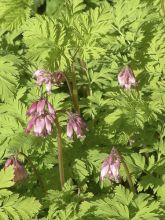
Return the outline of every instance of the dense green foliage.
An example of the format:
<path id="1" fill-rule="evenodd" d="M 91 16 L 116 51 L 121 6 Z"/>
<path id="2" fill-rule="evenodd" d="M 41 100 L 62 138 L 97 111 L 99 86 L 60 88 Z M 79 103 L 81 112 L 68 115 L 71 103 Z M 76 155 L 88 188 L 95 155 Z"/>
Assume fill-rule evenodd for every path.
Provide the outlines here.
<path id="1" fill-rule="evenodd" d="M 154 220 L 165 219 L 165 129 L 164 125 L 165 93 L 165 24 L 163 6 L 163 1 L 154 0 L 26 0 L 0 0 L 0 162 L 1 166 L 0 177 L 0 220 L 38 220 L 101 220 L 105 219 L 118 220 L 130 219 L 135 220 Z M 57 135 L 55 127 L 52 135 L 47 137 L 37 137 L 24 132 L 27 123 L 26 112 L 28 106 L 34 101 L 40 98 L 40 92 L 33 79 L 33 72 L 38 69 L 45 69 L 53 72 L 57 70 L 63 71 L 70 82 L 76 81 L 78 92 L 78 103 L 81 113 L 88 126 L 85 138 L 80 140 L 75 137 L 70 141 L 66 134 L 67 114 L 62 110 L 72 111 L 74 107 L 70 97 L 66 82 L 61 87 L 53 86 L 52 94 L 48 97 L 57 112 L 62 131 L 63 150 L 65 177 L 65 185 L 61 191 L 59 177 L 57 143 Z M 130 191 L 125 171 L 122 165 L 120 171 L 121 183 L 115 183 L 108 180 L 100 182 L 100 172 L 102 163 L 114 145 L 123 156 L 131 174 L 136 193 Z M 12 167 L 4 171 L 3 167 L 7 158 L 14 154 L 18 156 L 25 166 L 28 173 L 28 179 L 20 184 L 12 182 L 14 173 Z M 124 65 L 130 65 L 138 82 L 137 88 L 127 91 L 118 86 L 117 76 Z"/>

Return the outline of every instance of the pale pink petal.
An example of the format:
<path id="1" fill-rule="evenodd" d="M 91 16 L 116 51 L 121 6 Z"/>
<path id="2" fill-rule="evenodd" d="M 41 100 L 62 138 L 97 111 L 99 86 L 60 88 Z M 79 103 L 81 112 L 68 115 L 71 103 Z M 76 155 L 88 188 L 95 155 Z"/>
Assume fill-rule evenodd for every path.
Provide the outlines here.
<path id="1" fill-rule="evenodd" d="M 48 108 L 48 112 L 53 115 L 55 115 L 55 111 L 52 105 L 48 102 L 47 104 Z"/>
<path id="2" fill-rule="evenodd" d="M 107 164 L 103 164 L 101 171 L 101 174 L 100 177 L 102 181 L 107 175 L 109 169 L 109 165 L 106 163 Z"/>
<path id="3" fill-rule="evenodd" d="M 37 83 L 40 87 L 45 81 L 45 78 L 42 76 L 38 76 L 36 80 L 36 85 Z"/>
<path id="4" fill-rule="evenodd" d="M 25 130 L 26 133 L 29 133 L 33 127 L 36 119 L 35 115 L 33 118 L 32 116 L 32 118 L 28 123 L 28 124 Z"/>
<path id="5" fill-rule="evenodd" d="M 132 84 L 136 84 L 136 81 L 134 77 L 130 77 L 129 79 L 129 83 Z"/>
<path id="6" fill-rule="evenodd" d="M 34 77 L 42 76 L 45 72 L 45 70 L 41 70 L 43 69 L 39 70 L 36 70 L 33 75 L 34 75 Z"/>
<path id="7" fill-rule="evenodd" d="M 52 116 L 54 115 L 48 115 L 46 116 L 52 124 L 53 122 L 54 124 L 54 118 Z"/>
<path id="8" fill-rule="evenodd" d="M 37 109 L 37 102 L 33 102 L 32 104 L 28 109 L 26 114 L 29 116 L 35 113 Z"/>
<path id="9" fill-rule="evenodd" d="M 46 84 L 46 88 L 47 92 L 51 93 L 49 92 L 51 92 L 51 88 L 52 86 L 51 81 L 48 81 Z"/>
<path id="10" fill-rule="evenodd" d="M 119 175 L 119 170 L 118 166 L 115 165 L 115 162 L 114 164 L 110 165 L 110 169 L 113 176 L 115 177 Z"/>
<path id="11" fill-rule="evenodd" d="M 47 133 L 50 134 L 52 133 L 52 126 L 51 122 L 46 115 L 45 120 L 45 122 Z"/>
<path id="12" fill-rule="evenodd" d="M 44 99 L 42 99 L 38 101 L 37 108 L 37 112 L 40 114 L 42 114 L 44 110 L 46 102 L 46 100 Z"/>
<path id="13" fill-rule="evenodd" d="M 9 158 L 11 159 L 7 159 L 6 163 L 5 161 L 4 169 L 5 169 L 11 165 L 13 164 L 13 159 Z"/>
<path id="14" fill-rule="evenodd" d="M 67 125 L 67 134 L 68 138 L 72 138 L 73 134 L 73 128 L 71 124 L 69 122 Z"/>
<path id="15" fill-rule="evenodd" d="M 42 135 L 42 133 L 44 129 L 45 125 L 45 121 L 44 118 L 37 118 L 35 123 L 34 126 L 34 133 L 37 135 Z"/>
<path id="16" fill-rule="evenodd" d="M 78 138 L 82 138 L 83 136 L 83 132 L 80 126 L 76 126 L 75 128 L 74 126 L 74 130 Z"/>

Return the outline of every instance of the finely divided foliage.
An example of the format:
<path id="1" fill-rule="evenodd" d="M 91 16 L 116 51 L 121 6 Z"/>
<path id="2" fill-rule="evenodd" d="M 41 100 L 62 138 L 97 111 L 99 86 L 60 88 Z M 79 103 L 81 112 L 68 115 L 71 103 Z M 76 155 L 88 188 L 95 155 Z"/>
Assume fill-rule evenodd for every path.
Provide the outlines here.
<path id="1" fill-rule="evenodd" d="M 116 220 L 130 219 L 135 220 L 165 220 L 165 129 L 164 125 L 165 91 L 165 2 L 161 0 L 33 0 L 0 0 L 0 166 L 0 220 L 90 220 L 103 220 L 107 219 Z"/>

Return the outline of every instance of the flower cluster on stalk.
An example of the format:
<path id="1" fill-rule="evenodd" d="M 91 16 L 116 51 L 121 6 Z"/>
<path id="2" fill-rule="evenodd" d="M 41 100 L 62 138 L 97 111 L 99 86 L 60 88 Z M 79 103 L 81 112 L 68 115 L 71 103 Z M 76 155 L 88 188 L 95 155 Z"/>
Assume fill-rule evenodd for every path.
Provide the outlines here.
<path id="1" fill-rule="evenodd" d="M 41 99 L 32 103 L 32 104 L 27 111 L 27 116 L 30 117 L 30 121 L 29 121 L 27 126 L 25 130 L 28 133 L 32 131 L 36 136 L 44 136 L 49 135 L 52 133 L 52 129 L 53 125 L 56 115 L 56 113 L 53 107 L 48 101 L 48 100 L 44 98 L 42 99 Z"/>
<path id="2" fill-rule="evenodd" d="M 46 98 L 41 98 L 41 99 L 32 103 L 32 104 L 27 111 L 27 116 L 31 118 L 30 119 L 27 126 L 25 130 L 27 134 L 28 133 L 32 132 L 37 136 L 43 136 L 50 135 L 52 132 L 52 128 L 55 121 L 56 113 L 53 107 L 48 101 Z M 51 92 L 52 84 L 56 84 L 58 86 L 62 85 L 65 79 L 64 73 L 60 71 L 57 71 L 53 73 L 40 69 L 39 69 L 34 72 L 34 76 L 36 80 L 36 84 L 40 86 L 45 85 L 46 85 L 46 89 L 49 94 Z M 67 134 L 68 138 L 72 138 L 74 131 L 78 138 L 79 138 L 83 137 L 85 132 L 87 129 L 86 123 L 84 121 L 78 113 L 68 113 Z"/>
<path id="3" fill-rule="evenodd" d="M 11 156 L 10 158 L 6 160 L 4 167 L 4 169 L 5 171 L 8 167 L 13 166 L 14 172 L 14 176 L 13 181 L 16 182 L 20 182 L 26 179 L 27 177 L 28 176 L 26 171 L 24 167 L 20 161 L 18 160 L 17 160 L 15 156 Z"/>
<path id="4" fill-rule="evenodd" d="M 67 134 L 68 138 L 72 138 L 73 136 L 74 131 L 75 133 L 78 138 L 82 138 L 83 137 L 86 130 L 87 130 L 87 126 L 85 122 L 82 118 L 78 113 L 68 113 L 69 118 L 68 116 L 67 130 Z"/>
<path id="5" fill-rule="evenodd" d="M 131 89 L 132 86 L 136 86 L 137 83 L 133 72 L 131 68 L 127 66 L 125 67 L 124 67 L 118 75 L 118 79 L 119 85 L 127 90 Z"/>
<path id="6" fill-rule="evenodd" d="M 52 85 L 54 84 L 58 86 L 59 86 L 63 83 L 65 79 L 64 77 L 64 73 L 60 71 L 59 71 L 52 73 L 49 72 L 42 69 L 38 69 L 40 70 L 36 70 L 33 75 L 35 79 L 36 84 L 40 86 L 45 85 L 46 87 L 46 89 L 49 94 L 51 93 Z"/>
<path id="7" fill-rule="evenodd" d="M 108 156 L 103 162 L 101 170 L 101 173 L 100 178 L 102 182 L 106 176 L 109 180 L 116 182 L 117 183 L 121 182 L 120 181 L 120 177 L 119 173 L 120 167 L 120 158 L 118 152 L 115 148 L 112 148 L 111 152 Z"/>

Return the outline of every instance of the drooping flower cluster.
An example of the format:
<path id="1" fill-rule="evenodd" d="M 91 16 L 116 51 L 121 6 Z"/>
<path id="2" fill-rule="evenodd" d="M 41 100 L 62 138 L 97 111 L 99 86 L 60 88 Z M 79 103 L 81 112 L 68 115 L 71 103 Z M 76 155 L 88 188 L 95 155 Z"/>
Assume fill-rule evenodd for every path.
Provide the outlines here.
<path id="1" fill-rule="evenodd" d="M 78 138 L 82 138 L 83 137 L 86 130 L 87 130 L 87 126 L 83 119 L 81 117 L 78 113 L 68 113 L 69 118 L 68 116 L 67 130 L 67 134 L 68 138 L 72 138 L 73 136 L 74 131 L 75 133 L 76 134 Z"/>
<path id="2" fill-rule="evenodd" d="M 31 118 L 25 130 L 28 134 L 31 131 L 33 131 L 36 136 L 43 136 L 50 135 L 52 132 L 52 128 L 56 115 L 55 111 L 52 105 L 44 98 L 42 99 L 40 99 L 40 100 L 33 103 L 32 104 L 27 111 L 27 116 L 31 117 Z"/>
<path id="3" fill-rule="evenodd" d="M 118 76 L 118 79 L 119 85 L 127 90 L 131 88 L 132 86 L 136 86 L 137 82 L 136 84 L 136 80 L 133 72 L 131 68 L 127 66 L 125 67 L 121 70 L 121 71 Z"/>
<path id="4" fill-rule="evenodd" d="M 105 177 L 110 178 L 108 179 L 116 182 L 119 183 L 120 181 L 119 168 L 120 170 L 120 159 L 118 153 L 118 151 L 114 148 L 112 148 L 110 155 L 105 159 L 102 165 L 100 179 L 103 181 Z"/>
<path id="5" fill-rule="evenodd" d="M 65 80 L 63 72 L 59 71 L 52 73 L 49 72 L 41 69 L 40 70 L 36 70 L 33 75 L 36 80 L 36 84 L 40 86 L 45 84 L 46 85 L 46 89 L 48 93 L 51 93 L 52 85 L 54 84 L 58 86 L 60 86 L 63 82 Z"/>
<path id="6" fill-rule="evenodd" d="M 24 167 L 20 161 L 18 160 L 13 156 L 11 156 L 5 163 L 4 169 L 6 170 L 9 166 L 13 165 L 14 172 L 14 176 L 13 181 L 16 182 L 20 182 L 26 179 L 27 177 L 28 176 L 26 171 Z"/>

